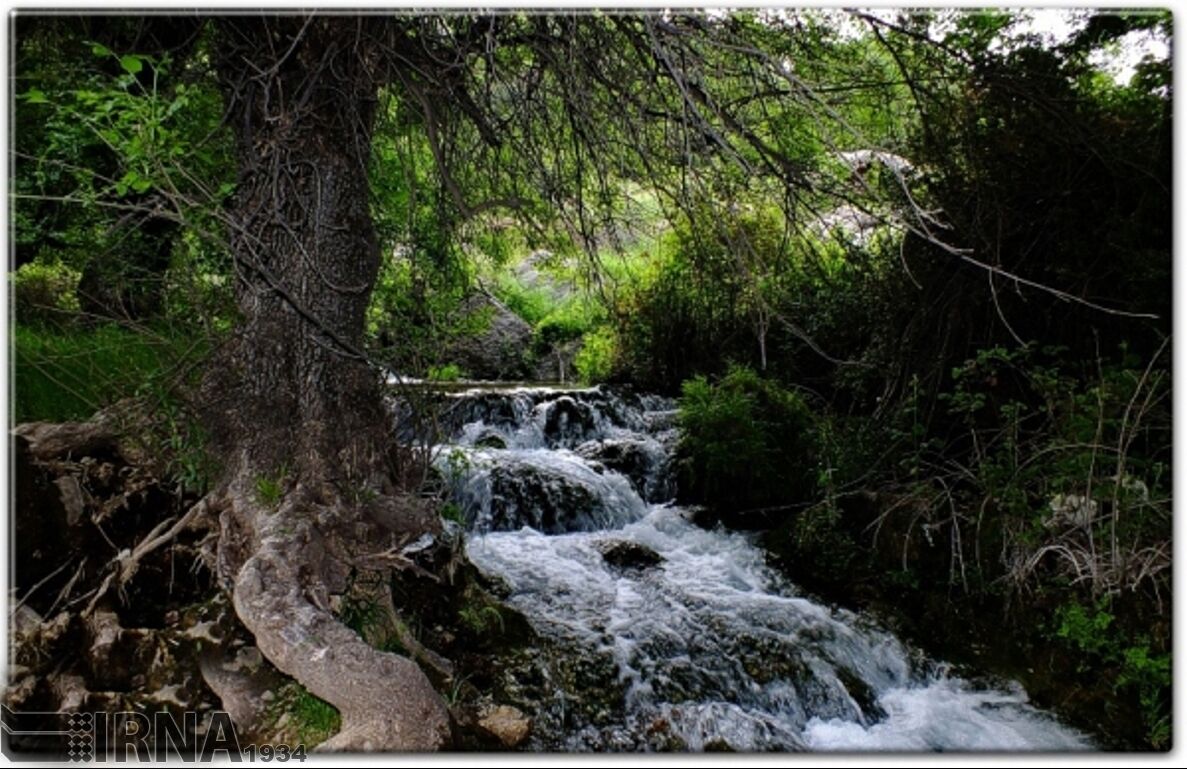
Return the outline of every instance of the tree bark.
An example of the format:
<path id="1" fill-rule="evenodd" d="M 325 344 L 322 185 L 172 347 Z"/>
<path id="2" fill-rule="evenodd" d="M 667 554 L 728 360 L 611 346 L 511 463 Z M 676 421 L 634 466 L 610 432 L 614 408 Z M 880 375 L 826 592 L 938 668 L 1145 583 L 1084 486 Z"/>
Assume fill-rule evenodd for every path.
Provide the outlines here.
<path id="1" fill-rule="evenodd" d="M 448 711 L 420 668 L 408 658 L 375 650 L 333 616 L 328 597 L 345 590 L 352 571 L 377 568 L 360 555 L 387 550 L 436 525 L 414 505 L 401 504 L 389 465 L 390 418 L 382 407 L 379 376 L 361 358 L 365 313 L 379 267 L 379 250 L 370 215 L 367 166 L 377 93 L 375 19 L 336 17 L 242 17 L 227 17 L 218 22 L 218 68 L 236 138 L 239 173 L 230 241 L 237 276 L 238 330 L 205 379 L 209 424 L 225 463 L 218 572 L 233 591 L 235 609 L 269 661 L 342 711 L 344 729 L 324 747 L 359 750 L 428 750 L 444 746 L 450 734 Z"/>

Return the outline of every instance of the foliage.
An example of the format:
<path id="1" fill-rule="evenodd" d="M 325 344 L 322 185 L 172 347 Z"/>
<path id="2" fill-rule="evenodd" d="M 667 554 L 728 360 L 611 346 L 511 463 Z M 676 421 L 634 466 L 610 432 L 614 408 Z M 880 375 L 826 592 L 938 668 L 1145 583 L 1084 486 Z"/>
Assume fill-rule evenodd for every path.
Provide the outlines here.
<path id="1" fill-rule="evenodd" d="M 581 338 L 591 327 L 593 322 L 590 313 L 584 304 L 578 301 L 571 301 L 551 309 L 535 326 L 532 347 L 537 356 L 549 350 Z"/>
<path id="2" fill-rule="evenodd" d="M 344 599 L 338 615 L 344 624 L 355 632 L 368 643 L 382 651 L 407 655 L 407 651 L 390 625 L 392 621 L 398 622 L 398 619 L 389 617 L 389 612 L 385 612 L 377 600 L 361 592 L 349 593 Z"/>
<path id="3" fill-rule="evenodd" d="M 484 636 L 492 633 L 497 629 L 500 634 L 505 632 L 506 628 L 505 621 L 498 604 L 479 588 L 473 585 L 468 585 L 463 595 L 463 600 L 457 611 L 457 617 L 461 626 L 477 636 Z"/>
<path id="4" fill-rule="evenodd" d="M 155 433 L 145 437 L 151 447 L 156 448 L 158 454 L 167 460 L 165 472 L 175 480 L 180 491 L 200 495 L 205 494 L 217 478 L 219 463 L 210 451 L 208 436 L 201 422 L 166 392 L 159 392 L 155 400 L 158 427 Z"/>
<path id="5" fill-rule="evenodd" d="M 475 634 L 484 634 L 497 627 L 501 633 L 504 628 L 504 622 L 502 616 L 497 607 L 490 605 L 482 606 L 464 606 L 459 609 L 458 616 L 460 623 Z"/>
<path id="6" fill-rule="evenodd" d="M 591 384 L 607 381 L 614 375 L 618 365 L 617 337 L 609 327 L 604 326 L 586 333 L 582 338 L 581 347 L 576 356 L 574 363 L 577 374 L 581 381 Z"/>
<path id="7" fill-rule="evenodd" d="M 460 506 L 451 502 L 446 502 L 440 506 L 440 513 L 443 519 L 459 525 L 466 525 L 465 516 L 464 512 Z"/>
<path id="8" fill-rule="evenodd" d="M 1133 31 L 1170 35 L 1169 13 L 1085 13 L 1058 47 L 1019 30 L 1023 12 L 747 13 L 644 16 L 504 14 L 483 35 L 468 16 L 399 19 L 402 31 L 450 63 L 447 76 L 426 69 L 380 92 L 368 174 L 381 258 L 368 312 L 366 349 L 383 365 L 449 382 L 465 375 L 450 359 L 449 344 L 484 330 L 490 316 L 469 310 L 477 290 L 488 290 L 534 328 L 528 358 L 578 346 L 575 371 L 586 383 L 625 378 L 646 389 L 680 393 L 680 495 L 733 511 L 767 508 L 822 572 L 881 569 L 870 582 L 986 599 L 1058 602 L 1051 639 L 1084 655 L 1088 671 L 1116 670 L 1116 686 L 1140 699 L 1151 745 L 1169 741 L 1166 638 L 1138 633 L 1144 611 L 1160 623 L 1169 615 L 1170 561 L 1171 61 L 1151 56 L 1122 84 L 1094 63 Z M 200 492 L 213 476 L 204 433 L 176 396 L 183 369 L 220 341 L 235 321 L 231 295 L 239 277 L 225 249 L 226 209 L 235 194 L 232 143 L 214 70 L 218 40 L 193 19 L 159 40 L 128 18 L 93 27 L 84 18 L 18 18 L 14 172 L 15 419 L 79 419 L 129 394 L 156 403 L 161 444 L 183 488 Z M 541 269 L 581 289 L 565 297 L 522 284 L 512 268 L 519 254 L 545 246 L 557 255 Z M 496 608 L 474 604 L 458 616 L 476 634 L 502 623 Z M 284 472 L 256 479 L 260 502 L 276 507 L 286 489 Z M 93 322 L 97 315 L 135 321 L 122 326 Z M 353 607 L 349 620 L 365 626 L 364 607 Z"/>
<path id="9" fill-rule="evenodd" d="M 1170 652 L 1156 652 L 1148 635 L 1132 633 L 1115 621 L 1110 599 L 1104 597 L 1088 607 L 1077 601 L 1068 601 L 1057 608 L 1052 629 L 1055 636 L 1076 652 L 1084 656 L 1079 666 L 1085 671 L 1095 665 L 1116 671 L 1113 684 L 1115 692 L 1136 694 L 1150 745 L 1156 749 L 1166 749 L 1170 743 L 1170 705 L 1171 677 Z"/>
<path id="10" fill-rule="evenodd" d="M 493 290 L 495 294 L 510 310 L 533 326 L 540 323 L 553 312 L 555 303 L 549 293 L 541 288 L 528 288 L 510 276 L 503 276 L 497 283 Z"/>
<path id="11" fill-rule="evenodd" d="M 1168 588 L 1170 514 L 1166 472 L 1170 457 L 1169 375 L 1154 358 L 1145 366 L 1122 350 L 1120 364 L 1099 361 L 1095 378 L 1072 376 L 1058 361 L 1059 348 L 1036 349 L 1029 345 L 1018 348 L 989 348 L 953 371 L 953 391 L 943 398 L 966 429 L 944 451 L 945 456 L 967 455 L 974 475 L 966 504 L 996 509 L 1006 542 L 1011 579 L 1019 581 L 1056 573 L 1098 595 L 1145 588 L 1156 596 Z"/>
<path id="12" fill-rule="evenodd" d="M 456 364 L 450 363 L 439 366 L 433 366 L 429 368 L 428 374 L 427 378 L 431 381 L 444 382 L 455 382 L 464 378 L 465 372 Z"/>
<path id="13" fill-rule="evenodd" d="M 60 324 L 77 313 L 79 308 L 75 292 L 79 279 L 79 272 L 61 263 L 37 262 L 22 264 L 10 277 L 11 291 L 17 321 L 25 325 L 49 325 Z"/>
<path id="14" fill-rule="evenodd" d="M 233 190 L 228 137 L 221 124 L 222 104 L 216 88 L 191 61 L 176 64 L 169 52 L 116 50 L 116 46 L 129 45 L 136 35 L 119 21 L 106 28 L 113 36 L 106 44 L 87 39 L 85 27 L 70 20 L 28 19 L 16 51 L 26 87 L 17 94 L 21 129 L 15 173 L 18 263 L 66 264 L 82 276 L 76 284 L 81 309 L 93 315 L 137 319 L 159 315 L 175 244 L 182 236 L 197 233 L 207 241 L 221 237 L 221 207 Z"/>
<path id="15" fill-rule="evenodd" d="M 814 480 L 810 472 L 814 448 L 813 415 L 799 395 L 745 367 L 734 367 L 715 384 L 700 376 L 684 383 L 679 409 L 681 493 L 694 500 L 735 511 L 807 501 L 814 489 Z"/>
<path id="16" fill-rule="evenodd" d="M 714 216 L 707 202 L 681 221 L 658 245 L 655 265 L 638 288 L 622 298 L 616 310 L 625 368 L 634 380 L 667 391 L 696 373 L 723 373 L 723 351 L 730 351 L 739 360 L 759 366 L 768 323 L 766 298 L 789 263 L 784 247 L 784 223 L 770 207 L 756 206 L 724 219 Z"/>

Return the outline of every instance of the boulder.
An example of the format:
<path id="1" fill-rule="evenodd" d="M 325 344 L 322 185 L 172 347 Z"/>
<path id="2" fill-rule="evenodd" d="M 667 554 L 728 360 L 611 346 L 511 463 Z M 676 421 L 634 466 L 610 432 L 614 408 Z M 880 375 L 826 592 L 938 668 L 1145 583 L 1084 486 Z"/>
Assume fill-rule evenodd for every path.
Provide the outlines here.
<path id="1" fill-rule="evenodd" d="M 641 497 L 652 503 L 666 502 L 674 496 L 674 489 L 666 455 L 661 451 L 654 450 L 646 441 L 634 438 L 589 441 L 580 445 L 574 450 L 579 456 L 598 463 L 602 466 L 627 477 Z"/>
<path id="2" fill-rule="evenodd" d="M 517 708 L 506 705 L 501 705 L 487 710 L 479 717 L 478 724 L 481 729 L 497 739 L 506 748 L 512 749 L 524 744 L 531 732 L 531 720 Z"/>
<path id="3" fill-rule="evenodd" d="M 532 338 L 532 327 L 487 291 L 477 291 L 464 301 L 461 310 L 464 323 L 472 323 L 478 330 L 455 339 L 445 350 L 441 361 L 455 363 L 471 378 L 483 380 L 517 380 L 530 376 L 529 355 Z"/>
<path id="4" fill-rule="evenodd" d="M 664 558 L 650 548 L 639 543 L 625 540 L 602 540 L 595 545 L 607 563 L 612 566 L 621 569 L 644 569 L 656 566 L 663 562 Z"/>
<path id="5" fill-rule="evenodd" d="M 545 439 L 550 447 L 568 447 L 583 442 L 597 432 L 597 419 L 594 409 L 591 405 L 568 396 L 562 396 L 546 406 L 543 430 Z"/>

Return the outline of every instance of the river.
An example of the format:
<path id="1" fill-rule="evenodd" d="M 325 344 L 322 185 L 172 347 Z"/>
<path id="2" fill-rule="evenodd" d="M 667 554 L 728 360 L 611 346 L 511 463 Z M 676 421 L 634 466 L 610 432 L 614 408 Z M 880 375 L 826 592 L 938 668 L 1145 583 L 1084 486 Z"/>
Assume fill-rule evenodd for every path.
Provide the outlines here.
<path id="1" fill-rule="evenodd" d="M 762 751 L 1047 751 L 1092 749 L 1091 739 L 1029 704 L 1021 685 L 1000 679 L 956 675 L 943 661 L 927 658 L 867 617 L 815 601 L 770 568 L 751 534 L 699 527 L 688 511 L 675 505 L 671 466 L 676 437 L 673 401 L 609 388 L 478 387 L 446 393 L 439 423 L 447 437 L 435 459 L 467 521 L 467 555 L 480 570 L 505 586 L 506 602 L 524 614 L 551 651 L 540 653 L 546 668 L 581 663 L 583 676 L 544 673 L 552 689 L 528 747 L 540 750 L 629 750 L 664 749 Z"/>

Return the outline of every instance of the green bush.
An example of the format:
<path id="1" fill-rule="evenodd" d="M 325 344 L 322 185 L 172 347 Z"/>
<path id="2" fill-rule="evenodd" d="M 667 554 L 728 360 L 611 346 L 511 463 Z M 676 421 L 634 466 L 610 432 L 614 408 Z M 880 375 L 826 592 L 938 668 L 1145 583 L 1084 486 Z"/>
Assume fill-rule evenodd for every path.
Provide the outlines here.
<path id="1" fill-rule="evenodd" d="M 815 455 L 814 417 L 800 396 L 746 367 L 733 367 L 717 384 L 700 376 L 685 382 L 679 404 L 680 445 L 678 450 L 681 495 L 692 501 L 702 502 L 725 512 L 797 504 L 810 499 L 814 491 Z"/>
<path id="2" fill-rule="evenodd" d="M 611 378 L 615 370 L 617 361 L 617 338 L 612 329 L 608 327 L 601 327 L 585 334 L 583 338 L 583 343 L 574 360 L 574 365 L 580 380 L 590 384 L 606 381 Z"/>
<path id="3" fill-rule="evenodd" d="M 535 328 L 532 347 L 535 354 L 540 355 L 557 346 L 581 338 L 589 327 L 589 320 L 576 312 L 558 310 L 550 314 L 538 323 Z"/>
<path id="4" fill-rule="evenodd" d="M 79 310 L 76 288 L 80 277 L 78 271 L 59 263 L 51 264 L 32 262 L 23 265 L 10 275 L 16 319 L 23 324 L 60 324 Z"/>
<path id="5" fill-rule="evenodd" d="M 465 372 L 456 363 L 450 363 L 439 366 L 433 366 L 429 368 L 427 377 L 430 381 L 441 382 L 457 382 L 465 377 Z"/>
<path id="6" fill-rule="evenodd" d="M 1119 694 L 1128 693 L 1136 697 L 1148 740 L 1153 748 L 1164 749 L 1170 745 L 1171 656 L 1169 652 L 1159 652 L 1147 634 L 1129 632 L 1116 620 L 1111 600 L 1105 596 L 1088 608 L 1074 599 L 1056 608 L 1054 623 L 1049 632 L 1069 648 L 1081 655 L 1080 669 L 1084 672 L 1103 670 L 1113 677 L 1113 690 Z"/>

